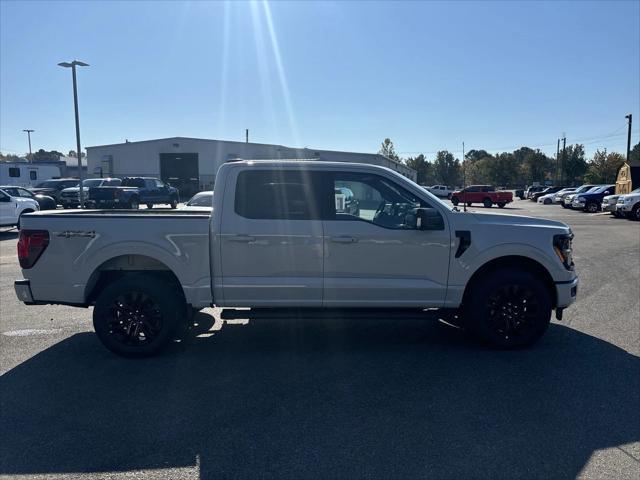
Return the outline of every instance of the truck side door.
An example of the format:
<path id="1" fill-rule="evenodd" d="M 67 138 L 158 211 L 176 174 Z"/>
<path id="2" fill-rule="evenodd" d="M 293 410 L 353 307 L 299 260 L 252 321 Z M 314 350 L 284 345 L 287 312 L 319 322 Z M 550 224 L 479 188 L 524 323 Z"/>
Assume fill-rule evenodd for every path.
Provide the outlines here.
<path id="1" fill-rule="evenodd" d="M 415 207 L 431 207 L 425 199 L 419 198 L 390 179 L 376 174 L 367 173 L 333 172 L 330 180 L 333 184 L 331 189 L 347 188 L 352 191 L 359 205 L 358 212 L 341 211 L 339 202 L 335 202 L 333 210 L 324 222 L 324 307 L 374 307 L 379 305 L 386 307 L 439 307 L 444 303 L 447 285 L 450 244 L 449 228 L 445 218 L 443 230 L 419 230 L 415 228 Z"/>
<path id="2" fill-rule="evenodd" d="M 222 219 L 216 244 L 220 245 L 220 262 L 223 299 L 216 299 L 216 303 L 225 306 L 299 306 L 318 307 L 322 305 L 323 263 L 323 236 L 321 214 L 318 203 L 321 173 L 297 169 L 268 169 L 252 168 L 231 173 L 226 184 L 222 209 Z"/>

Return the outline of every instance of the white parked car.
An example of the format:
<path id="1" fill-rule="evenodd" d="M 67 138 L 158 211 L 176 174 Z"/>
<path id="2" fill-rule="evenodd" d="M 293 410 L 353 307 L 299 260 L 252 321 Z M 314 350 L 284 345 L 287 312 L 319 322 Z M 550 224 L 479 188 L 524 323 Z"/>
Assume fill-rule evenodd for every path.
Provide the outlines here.
<path id="1" fill-rule="evenodd" d="M 429 187 L 425 187 L 429 192 L 441 198 L 450 198 L 450 197 L 454 190 L 450 187 L 443 185 L 436 185 Z"/>
<path id="2" fill-rule="evenodd" d="M 621 214 L 617 210 L 617 201 L 621 195 L 613 194 L 615 195 L 608 195 L 603 198 L 601 207 L 603 212 L 611 212 L 614 216 L 619 217 Z"/>
<path id="3" fill-rule="evenodd" d="M 565 197 L 573 193 L 578 189 L 574 187 L 570 187 L 572 188 L 566 188 L 554 194 L 552 202 L 555 204 L 563 204 L 564 200 Z"/>
<path id="4" fill-rule="evenodd" d="M 616 207 L 616 211 L 622 216 L 635 220 L 640 220 L 640 188 L 638 188 L 629 193 L 631 194 L 621 195 L 618 199 Z"/>
<path id="5" fill-rule="evenodd" d="M 204 191 L 195 194 L 180 210 L 187 210 L 200 211 L 211 212 L 213 208 L 213 191 Z"/>
<path id="6" fill-rule="evenodd" d="M 21 217 L 23 214 L 35 212 L 40 210 L 39 205 L 35 200 L 30 198 L 16 197 L 10 195 L 3 190 L 0 190 L 0 226 L 4 227 L 9 226 L 16 226 L 20 228 Z"/>

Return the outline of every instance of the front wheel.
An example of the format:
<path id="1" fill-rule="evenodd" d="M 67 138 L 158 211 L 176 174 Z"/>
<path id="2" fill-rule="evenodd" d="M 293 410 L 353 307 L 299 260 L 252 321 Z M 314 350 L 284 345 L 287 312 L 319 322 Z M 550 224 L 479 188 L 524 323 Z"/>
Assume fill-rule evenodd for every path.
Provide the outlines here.
<path id="1" fill-rule="evenodd" d="M 543 202 L 544 205 L 549 205 L 553 202 L 549 199 L 545 199 Z"/>
<path id="2" fill-rule="evenodd" d="M 526 347 L 535 343 L 546 331 L 550 322 L 552 306 L 550 293 L 541 280 L 527 271 L 510 268 L 502 268 L 486 274 L 478 283 L 476 281 L 464 300 L 463 311 L 466 326 L 480 338 L 494 347 L 505 349 L 514 349 Z"/>
<path id="3" fill-rule="evenodd" d="M 153 204 L 151 203 L 147 203 L 146 205 L 147 209 L 151 209 L 153 208 Z"/>
<path id="4" fill-rule="evenodd" d="M 170 200 L 170 205 L 171 209 L 176 209 L 178 205 L 178 201 L 176 197 L 172 197 Z"/>
<path id="5" fill-rule="evenodd" d="M 139 209 L 139 201 L 138 199 L 134 197 L 135 198 L 130 199 L 128 206 L 130 210 L 131 209 L 135 210 Z"/>
<path id="6" fill-rule="evenodd" d="M 175 287 L 159 278 L 152 275 L 131 274 L 107 286 L 98 297 L 93 314 L 93 322 L 96 334 L 105 347 L 117 355 L 133 358 L 149 357 L 159 352 L 170 342 L 179 325 L 185 320 L 185 306 L 183 298 L 177 293 Z"/>
<path id="7" fill-rule="evenodd" d="M 459 200 L 458 197 L 453 197 L 452 196 L 451 201 L 454 206 L 457 206 L 459 204 Z"/>
<path id="8" fill-rule="evenodd" d="M 594 202 L 589 202 L 585 207 L 585 211 L 589 213 L 596 213 L 598 210 L 598 204 Z"/>
<path id="9" fill-rule="evenodd" d="M 497 205 L 500 208 L 504 208 L 506 205 L 506 203 L 502 202 L 498 202 Z"/>
<path id="10" fill-rule="evenodd" d="M 486 198 L 483 200 L 483 204 L 485 208 L 491 208 L 493 204 L 492 200 L 488 198 Z"/>
<path id="11" fill-rule="evenodd" d="M 628 218 L 633 220 L 640 221 L 640 204 L 636 204 L 633 208 L 631 214 Z"/>

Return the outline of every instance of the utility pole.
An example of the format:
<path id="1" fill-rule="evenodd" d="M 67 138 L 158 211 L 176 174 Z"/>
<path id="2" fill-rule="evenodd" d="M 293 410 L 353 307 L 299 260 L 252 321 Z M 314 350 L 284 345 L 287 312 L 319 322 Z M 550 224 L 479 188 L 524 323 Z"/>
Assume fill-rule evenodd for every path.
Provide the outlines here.
<path id="1" fill-rule="evenodd" d="M 249 129 L 246 129 L 245 131 L 246 143 L 249 143 Z"/>
<path id="2" fill-rule="evenodd" d="M 563 142 L 562 157 L 562 161 L 561 166 L 562 164 L 561 177 L 561 186 L 565 185 L 564 184 L 564 168 L 566 165 L 566 134 L 563 133 Z"/>
<path id="3" fill-rule="evenodd" d="M 82 171 L 82 154 L 80 137 L 79 116 L 77 91 L 76 72 L 76 66 L 89 66 L 87 63 L 75 60 L 71 62 L 63 62 L 58 64 L 59 66 L 72 69 L 73 90 L 74 100 L 76 134 L 77 150 L 78 175 L 79 179 L 79 199 L 80 203 L 79 208 L 84 208 L 83 172 Z"/>
<path id="4" fill-rule="evenodd" d="M 462 163 L 463 169 L 463 187 L 462 185 L 463 191 L 466 186 L 466 175 L 465 154 L 465 145 L 463 140 L 462 145 L 462 153 L 463 165 Z M 463 211 L 466 212 L 467 210 L 466 206 L 466 202 L 467 201 L 463 202 Z"/>
<path id="5" fill-rule="evenodd" d="M 23 129 L 23 132 L 26 132 L 28 135 L 29 155 L 29 163 L 31 163 L 33 162 L 32 155 L 32 150 L 31 145 L 30 134 L 34 132 L 36 130 L 30 129 Z"/>
<path id="6" fill-rule="evenodd" d="M 629 162 L 631 143 L 632 120 L 632 115 L 631 113 L 627 115 L 626 114 L 625 118 L 628 119 L 628 128 L 627 147 L 626 160 L 627 164 Z"/>
<path id="7" fill-rule="evenodd" d="M 555 180 L 556 186 L 559 186 L 559 172 L 560 174 L 559 167 L 559 153 L 560 143 L 560 139 L 558 139 L 557 142 L 556 162 Z"/>

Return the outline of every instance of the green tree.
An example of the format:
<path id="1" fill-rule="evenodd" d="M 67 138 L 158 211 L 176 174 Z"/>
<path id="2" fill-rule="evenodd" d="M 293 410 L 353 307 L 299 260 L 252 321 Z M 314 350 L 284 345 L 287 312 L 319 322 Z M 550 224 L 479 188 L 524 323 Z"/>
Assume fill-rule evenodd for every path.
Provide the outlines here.
<path id="1" fill-rule="evenodd" d="M 589 163 L 586 173 L 584 177 L 586 182 L 603 184 L 604 183 L 614 183 L 617 177 L 618 172 L 624 161 L 624 156 L 616 152 L 607 153 L 606 149 L 600 150 L 598 149 Z"/>
<path id="2" fill-rule="evenodd" d="M 472 162 L 478 161 L 491 156 L 489 153 L 484 150 L 477 150 L 473 149 L 471 150 L 465 154 L 465 160 Z"/>
<path id="3" fill-rule="evenodd" d="M 428 185 L 432 183 L 433 177 L 433 167 L 431 163 L 427 161 L 423 154 L 419 154 L 418 156 L 414 157 L 410 157 L 405 160 L 405 164 L 417 172 L 417 183 L 420 185 Z"/>
<path id="4" fill-rule="evenodd" d="M 381 145 L 381 147 L 378 153 L 391 159 L 398 161 L 400 160 L 399 156 L 396 154 L 393 142 L 389 138 L 385 138 Z"/>
<path id="5" fill-rule="evenodd" d="M 637 143 L 630 152 L 628 162 L 629 162 L 635 165 L 640 163 L 640 143 Z"/>
<path id="6" fill-rule="evenodd" d="M 564 155 L 560 153 L 562 176 L 565 184 L 570 185 L 575 185 L 582 182 L 582 176 L 586 173 L 588 166 L 585 157 L 584 146 L 581 144 L 575 144 L 567 147 Z"/>
<path id="7" fill-rule="evenodd" d="M 450 186 L 460 185 L 461 181 L 461 168 L 460 161 L 454 157 L 451 153 L 445 150 L 437 152 L 436 158 L 433 164 L 434 176 L 435 181 L 438 183 Z"/>

